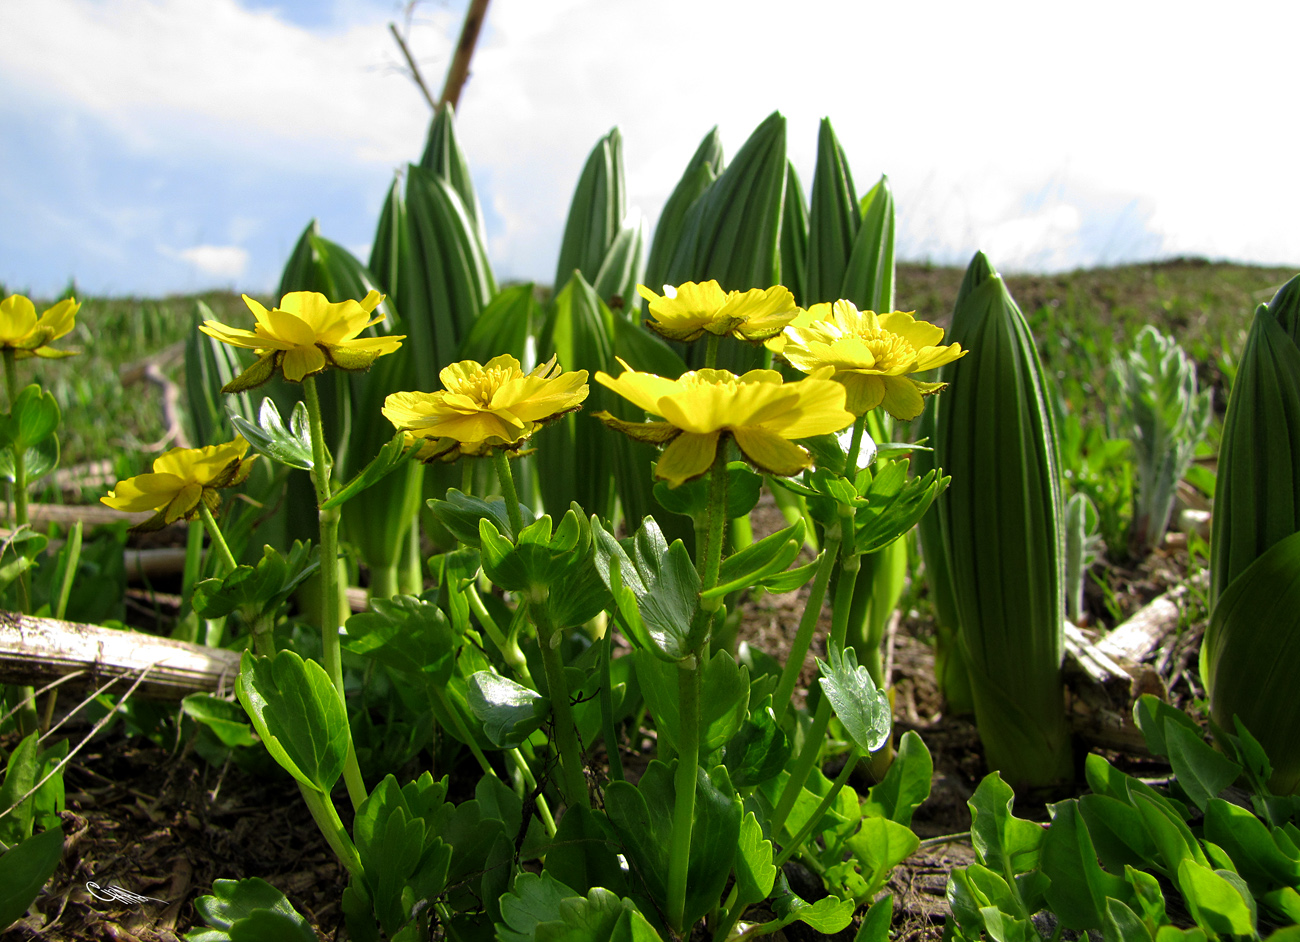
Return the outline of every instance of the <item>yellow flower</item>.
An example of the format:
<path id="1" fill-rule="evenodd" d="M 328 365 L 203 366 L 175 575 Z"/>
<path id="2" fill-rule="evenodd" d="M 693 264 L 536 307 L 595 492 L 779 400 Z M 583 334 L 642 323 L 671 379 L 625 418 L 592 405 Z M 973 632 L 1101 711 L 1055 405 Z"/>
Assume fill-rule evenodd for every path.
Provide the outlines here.
<path id="1" fill-rule="evenodd" d="M 32 301 L 22 295 L 13 295 L 0 302 L 0 348 L 13 348 L 15 357 L 20 359 L 35 356 L 46 358 L 60 358 L 73 355 L 78 351 L 53 349 L 47 345 L 71 331 L 80 305 L 72 299 L 65 299 L 44 312 L 38 319 Z"/>
<path id="2" fill-rule="evenodd" d="M 158 511 L 156 515 L 133 529 L 141 531 L 156 530 L 181 518 L 192 520 L 200 518 L 200 501 L 214 512 L 220 505 L 219 489 L 237 486 L 246 479 L 251 469 L 253 458 L 245 459 L 249 444 L 241 435 L 228 444 L 189 449 L 173 449 L 154 460 L 152 472 L 118 482 L 113 491 L 100 499 L 105 505 L 124 512 Z"/>
<path id="3" fill-rule="evenodd" d="M 525 374 L 515 357 L 503 354 L 482 365 L 470 359 L 452 364 L 439 373 L 444 389 L 433 392 L 399 392 L 387 396 L 382 413 L 399 429 L 430 441 L 417 456 L 426 461 L 437 459 L 452 461 L 463 455 L 484 456 L 496 449 L 515 450 L 544 423 L 578 409 L 588 395 L 587 370 L 563 373 L 554 358 Z"/>
<path id="4" fill-rule="evenodd" d="M 781 355 L 798 369 L 808 373 L 828 367 L 835 369 L 833 379 L 847 389 L 846 408 L 858 417 L 880 405 L 898 420 L 912 420 L 923 410 L 923 397 L 940 391 L 947 384 L 920 382 L 908 374 L 932 369 L 966 355 L 959 344 L 939 345 L 945 331 L 931 323 L 915 320 L 912 313 L 897 311 L 878 316 L 874 311 L 860 311 L 848 300 L 810 307 L 807 325 L 792 324 L 784 330 Z"/>
<path id="5" fill-rule="evenodd" d="M 674 487 L 705 473 L 713 464 L 720 442 L 731 437 L 751 464 L 768 473 L 789 476 L 811 466 L 809 452 L 791 440 L 836 432 L 852 423 L 854 417 L 844 409 L 844 388 L 828 379 L 832 370 L 826 369 L 798 382 L 785 382 L 776 370 L 753 370 L 739 377 L 725 370 L 706 369 L 690 372 L 675 380 L 633 370 L 620 360 L 626 371 L 616 378 L 598 372 L 596 380 L 664 422 L 625 422 L 604 411 L 595 415 L 606 425 L 640 441 L 666 445 L 654 474 Z"/>
<path id="6" fill-rule="evenodd" d="M 405 336 L 359 337 L 361 331 L 383 320 L 383 315 L 367 319 L 384 297 L 372 289 L 362 301 L 350 300 L 331 304 L 323 294 L 303 291 L 286 294 L 278 307 L 268 310 L 246 294 L 242 297 L 258 321 L 253 331 L 229 327 L 214 320 L 205 321 L 200 329 L 209 336 L 231 345 L 256 350 L 258 361 L 224 387 L 223 392 L 238 392 L 263 384 L 280 368 L 286 380 L 298 382 L 331 366 L 347 370 L 365 370 L 380 356 L 397 350 Z"/>
<path id="7" fill-rule="evenodd" d="M 761 342 L 778 334 L 795 316 L 799 310 L 790 291 L 783 286 L 724 293 L 716 280 L 701 283 L 688 282 L 675 288 L 664 286 L 665 296 L 659 296 L 643 285 L 638 285 L 638 293 L 649 302 L 649 311 L 654 319 L 646 321 L 646 325 L 667 339 L 684 342 L 696 340 L 706 332 L 720 336 L 729 334 L 750 342 Z"/>

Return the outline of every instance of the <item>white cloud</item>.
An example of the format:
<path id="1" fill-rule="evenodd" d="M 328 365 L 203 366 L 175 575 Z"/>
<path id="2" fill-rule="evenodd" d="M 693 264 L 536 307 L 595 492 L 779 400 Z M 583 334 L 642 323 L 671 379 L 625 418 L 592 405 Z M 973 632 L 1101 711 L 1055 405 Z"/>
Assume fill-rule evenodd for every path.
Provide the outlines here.
<path id="1" fill-rule="evenodd" d="M 172 252 L 164 250 L 164 254 L 173 254 L 189 263 L 202 274 L 234 281 L 242 277 L 248 268 L 250 257 L 248 250 L 238 246 L 199 245 L 189 248 Z"/>

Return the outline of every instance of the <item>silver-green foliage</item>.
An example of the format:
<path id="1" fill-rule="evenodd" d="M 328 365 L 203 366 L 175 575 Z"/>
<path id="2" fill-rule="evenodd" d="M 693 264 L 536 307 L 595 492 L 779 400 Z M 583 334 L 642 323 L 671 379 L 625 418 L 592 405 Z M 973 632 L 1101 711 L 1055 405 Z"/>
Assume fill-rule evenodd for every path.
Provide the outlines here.
<path id="1" fill-rule="evenodd" d="M 1136 556 L 1145 556 L 1160 540 L 1169 523 L 1178 485 L 1207 431 L 1212 412 L 1212 390 L 1198 391 L 1195 365 L 1172 337 L 1149 325 L 1142 329 L 1127 357 L 1115 357 L 1111 366 L 1119 388 L 1120 426 L 1132 443 L 1131 453 L 1137 477 L 1129 545 Z"/>

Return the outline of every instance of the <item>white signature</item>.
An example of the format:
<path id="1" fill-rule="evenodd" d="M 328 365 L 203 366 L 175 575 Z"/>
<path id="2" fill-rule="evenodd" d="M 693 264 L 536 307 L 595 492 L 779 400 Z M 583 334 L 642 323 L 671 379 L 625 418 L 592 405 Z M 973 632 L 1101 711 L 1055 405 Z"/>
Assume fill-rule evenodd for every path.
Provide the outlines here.
<path id="1" fill-rule="evenodd" d="M 151 901 L 165 904 L 166 901 L 133 893 L 118 886 L 100 887 L 96 882 L 86 882 L 87 889 L 95 899 L 106 902 L 118 902 L 132 904 L 138 904 Z M 105 894 L 101 896 L 101 892 Z"/>

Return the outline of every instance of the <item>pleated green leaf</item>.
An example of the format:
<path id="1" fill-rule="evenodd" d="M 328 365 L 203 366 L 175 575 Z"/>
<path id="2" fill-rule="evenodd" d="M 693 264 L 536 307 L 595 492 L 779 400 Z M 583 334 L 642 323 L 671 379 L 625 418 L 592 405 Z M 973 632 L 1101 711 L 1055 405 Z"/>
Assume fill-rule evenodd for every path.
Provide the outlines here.
<path id="1" fill-rule="evenodd" d="M 456 359 L 485 363 L 496 356 L 508 354 L 518 359 L 526 371 L 536 364 L 527 361 L 529 340 L 535 336 L 542 323 L 542 311 L 534 296 L 534 284 L 526 283 L 503 289 L 484 308 L 460 346 Z"/>
<path id="2" fill-rule="evenodd" d="M 756 129 L 737 154 L 734 160 L 689 210 L 665 279 L 668 284 L 717 280 L 725 291 L 767 288 L 781 282 L 781 224 L 787 183 L 786 122 L 780 112 L 774 112 Z M 741 373 L 753 367 L 763 360 L 759 349 L 728 343 L 719 350 L 718 366 Z M 689 363 L 702 366 L 703 348 L 696 344 Z"/>
<path id="3" fill-rule="evenodd" d="M 544 361 L 555 355 L 565 371 L 590 370 L 590 393 L 582 412 L 567 415 L 545 427 L 534 438 L 539 487 L 544 507 L 558 513 L 575 500 L 581 507 L 607 521 L 612 519 L 615 495 L 613 476 L 614 463 L 611 434 L 590 413 L 613 407 L 617 396 L 594 381 L 594 372 L 614 364 L 613 314 L 579 272 L 573 272 L 553 301 L 539 340 L 539 359 Z"/>
<path id="4" fill-rule="evenodd" d="M 887 177 L 883 176 L 861 200 L 861 224 L 858 230 L 837 298 L 850 299 L 859 309 L 886 312 L 893 310 L 895 301 L 895 264 L 894 259 L 895 237 L 895 205 Z"/>
<path id="5" fill-rule="evenodd" d="M 408 169 L 406 201 L 408 238 L 407 253 L 399 263 L 399 296 L 409 358 L 412 368 L 410 388 L 430 390 L 439 388 L 438 372 L 454 360 L 461 343 L 488 300 L 496 293 L 496 286 L 472 219 L 455 189 L 443 178 L 412 164 Z"/>
<path id="6" fill-rule="evenodd" d="M 395 178 L 386 196 L 377 225 L 368 266 L 380 289 L 389 295 L 388 301 L 393 301 L 392 294 L 398 289 L 400 259 L 406 251 L 407 235 L 406 211 L 399 178 Z M 401 333 L 394 324 L 393 332 Z"/>
<path id="7" fill-rule="evenodd" d="M 780 234 L 780 261 L 781 283 L 790 290 L 799 304 L 804 304 L 807 291 L 807 270 L 809 262 L 809 219 L 801 182 L 792 162 L 787 161 L 786 182 Z"/>
<path id="8" fill-rule="evenodd" d="M 626 212 L 626 198 L 623 169 L 621 132 L 615 127 L 596 144 L 588 158 L 577 185 L 566 222 L 554 282 L 557 288 L 567 283 L 575 270 L 580 271 L 589 284 L 594 282 L 608 251 L 621 230 Z"/>
<path id="9" fill-rule="evenodd" d="M 942 540 L 950 570 L 963 652 L 969 668 L 978 725 L 990 767 L 1018 786 L 1048 785 L 1071 778 L 1072 762 L 1060 671 L 1064 609 L 1061 501 L 1055 434 L 1038 356 L 1027 324 L 1003 282 L 981 252 L 971 262 L 959 293 L 948 338 L 972 352 L 944 368 L 940 377 L 950 385 L 934 405 L 934 461 L 952 476 L 949 488 L 937 501 Z"/>
<path id="10" fill-rule="evenodd" d="M 1292 332 L 1300 320 L 1300 275 L 1286 284 L 1269 304 L 1258 307 L 1242 355 L 1226 413 L 1220 447 L 1211 548 L 1211 598 L 1216 599 L 1246 569 L 1272 545 L 1300 529 L 1300 349 Z"/>
<path id="11" fill-rule="evenodd" d="M 230 441 L 234 434 L 227 412 L 235 412 L 251 422 L 255 417 L 256 411 L 249 393 L 221 394 L 221 387 L 235 379 L 245 368 L 236 349 L 195 329 L 187 335 L 185 347 L 185 386 L 195 445 L 212 445 Z M 217 318 L 204 301 L 195 301 L 193 320 L 196 327 L 205 320 Z"/>
<path id="12" fill-rule="evenodd" d="M 847 159 L 832 128 L 829 118 L 822 118 L 819 131 L 816 169 L 813 180 L 809 216 L 809 234 L 806 296 L 799 301 L 806 305 L 837 300 L 844 296 L 840 292 L 844 283 L 849 261 L 861 224 L 861 214 L 856 191 Z"/>
<path id="13" fill-rule="evenodd" d="M 475 225 L 475 231 L 481 244 L 486 246 L 486 238 L 483 226 L 483 215 L 466 159 L 461 149 L 455 132 L 454 107 L 449 102 L 441 104 L 431 122 L 424 151 L 419 164 L 421 168 L 434 174 L 447 181 L 460 197 L 468 215 Z"/>
<path id="14" fill-rule="evenodd" d="M 723 171 L 723 153 L 719 134 L 715 126 L 704 138 L 690 160 L 681 178 L 666 202 L 656 226 L 646 266 L 645 283 L 659 293 L 667 280 L 671 259 L 682 239 L 688 212 Z"/>
<path id="15" fill-rule="evenodd" d="M 644 277 L 647 232 L 644 220 L 636 213 L 636 219 L 629 218 L 619 231 L 610 245 L 595 275 L 592 285 L 598 296 L 607 301 L 615 312 L 637 319 L 640 305 L 636 289 Z"/>
<path id="16" fill-rule="evenodd" d="M 1233 716 L 1238 717 L 1263 747 L 1274 768 L 1269 786 L 1278 795 L 1300 791 L 1300 702 L 1294 695 L 1296 679 L 1300 674 L 1300 531 L 1273 544 L 1224 589 L 1213 611 L 1201 648 L 1201 675 L 1209 695 L 1212 718 L 1225 728 L 1233 729 Z"/>

